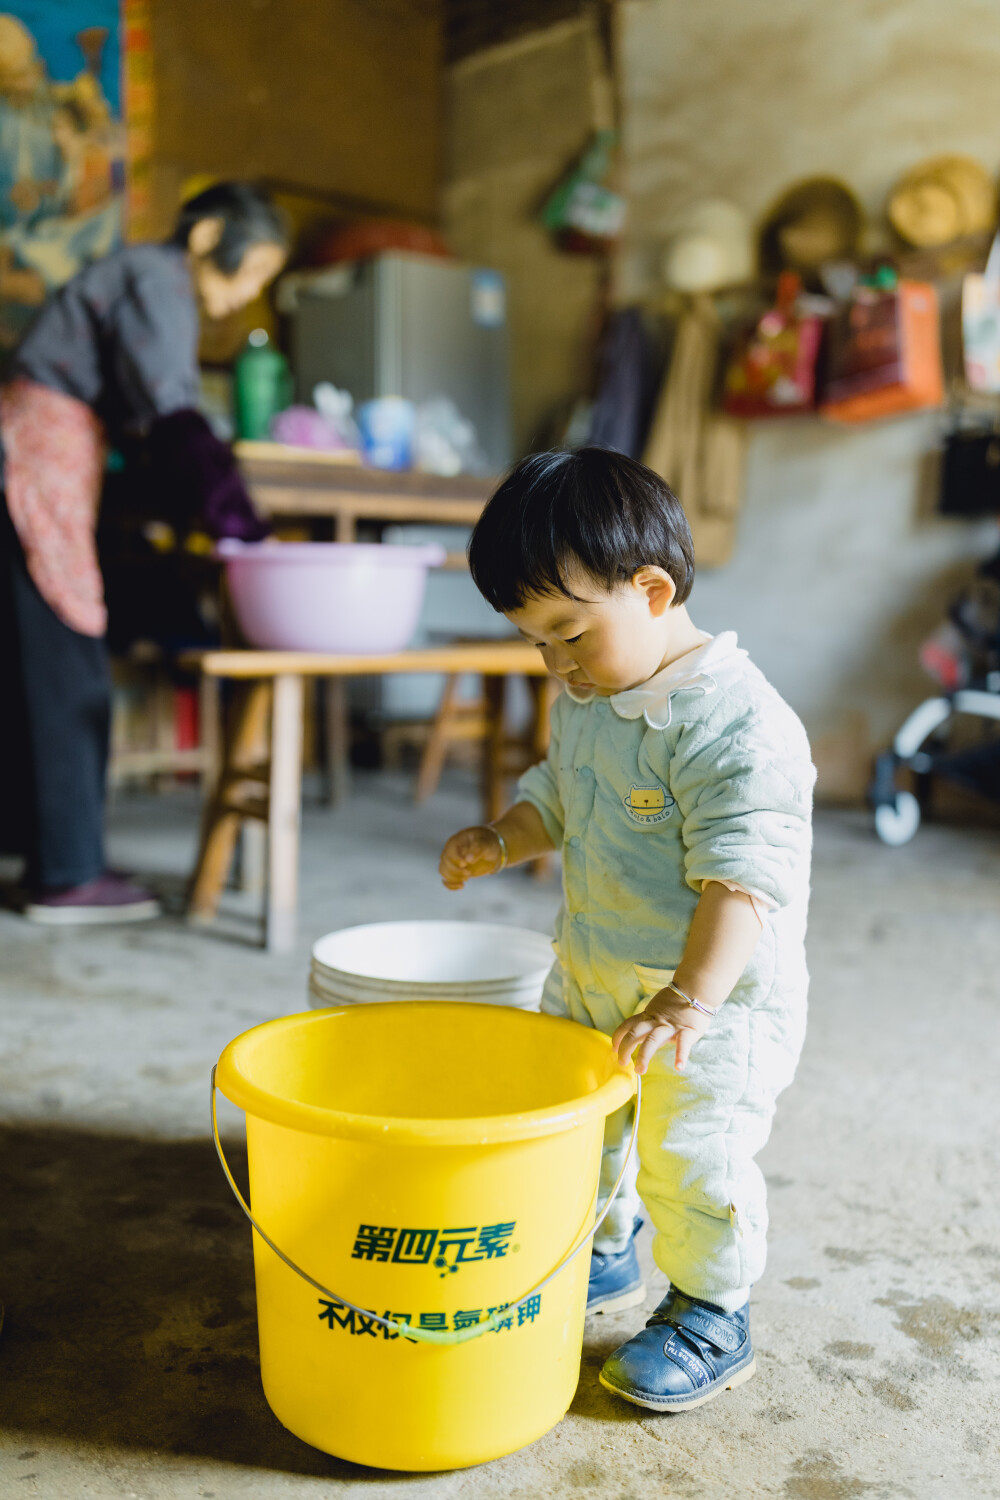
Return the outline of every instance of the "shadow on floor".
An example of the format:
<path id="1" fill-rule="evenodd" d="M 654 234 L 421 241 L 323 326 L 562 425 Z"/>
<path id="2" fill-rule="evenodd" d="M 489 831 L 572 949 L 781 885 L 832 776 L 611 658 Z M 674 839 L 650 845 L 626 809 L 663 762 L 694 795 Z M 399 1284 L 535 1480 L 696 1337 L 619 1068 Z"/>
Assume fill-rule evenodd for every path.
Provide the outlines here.
<path id="1" fill-rule="evenodd" d="M 409 1476 L 349 1464 L 311 1449 L 282 1428 L 267 1407 L 260 1388 L 250 1236 L 244 1219 L 225 1188 L 211 1142 L 144 1142 L 51 1129 L 2 1128 L 0 1134 L 0 1293 L 8 1308 L 0 1352 L 6 1426 L 55 1438 L 80 1439 L 114 1448 L 134 1447 L 328 1479 L 388 1481 Z M 238 1177 L 245 1179 L 245 1156 L 236 1146 L 229 1151 Z"/>

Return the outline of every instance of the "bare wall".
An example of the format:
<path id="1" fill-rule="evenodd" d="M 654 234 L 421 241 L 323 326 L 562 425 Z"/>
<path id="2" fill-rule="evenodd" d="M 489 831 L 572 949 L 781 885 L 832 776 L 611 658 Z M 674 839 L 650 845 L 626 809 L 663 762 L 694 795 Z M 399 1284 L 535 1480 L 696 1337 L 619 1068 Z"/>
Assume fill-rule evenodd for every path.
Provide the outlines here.
<path id="1" fill-rule="evenodd" d="M 894 177 L 923 156 L 946 150 L 967 151 L 993 169 L 1000 165 L 1000 8 L 993 0 L 841 0 L 832 5 L 809 0 L 697 0 L 623 0 L 621 44 L 626 100 L 624 127 L 634 236 L 667 230 L 672 212 L 708 192 L 727 196 L 758 214 L 796 177 L 816 173 L 841 175 L 872 210 L 878 210 Z"/>
<path id="2" fill-rule="evenodd" d="M 572 20 L 466 58 L 448 70 L 444 224 L 453 249 L 465 259 L 493 266 L 507 274 L 509 289 L 515 440 L 520 450 L 537 441 L 555 415 L 587 386 L 589 342 L 600 284 L 600 265 L 592 258 L 566 255 L 555 248 L 537 218 L 542 201 L 586 143 L 595 123 L 595 42 L 588 21 Z"/>
<path id="3" fill-rule="evenodd" d="M 442 35 L 438 0 L 153 0 L 155 95 L 153 190 L 158 230 L 168 223 L 184 180 L 198 174 L 266 177 L 308 194 L 326 194 L 348 205 L 433 220 L 438 210 Z"/>
<path id="4" fill-rule="evenodd" d="M 992 0 L 841 0 L 834 6 L 807 0 L 698 0 L 625 0 L 621 21 L 623 123 L 633 251 L 623 266 L 624 294 L 648 289 L 647 273 L 678 209 L 703 196 L 729 196 L 757 217 L 790 181 L 816 172 L 841 175 L 877 214 L 896 174 L 924 156 L 947 149 L 970 152 L 995 171 L 1000 161 L 1000 7 Z M 927 502 L 928 458 L 940 437 L 941 419 L 924 415 L 848 434 L 810 420 L 755 424 L 750 450 L 746 504 L 735 561 L 696 584 L 694 614 L 707 628 L 736 627 L 779 688 L 803 714 L 816 743 L 822 788 L 848 796 L 862 789 L 870 748 L 885 742 L 904 715 L 931 687 L 914 662 L 919 641 L 941 616 L 950 591 L 995 540 L 993 529 L 940 520 Z"/>

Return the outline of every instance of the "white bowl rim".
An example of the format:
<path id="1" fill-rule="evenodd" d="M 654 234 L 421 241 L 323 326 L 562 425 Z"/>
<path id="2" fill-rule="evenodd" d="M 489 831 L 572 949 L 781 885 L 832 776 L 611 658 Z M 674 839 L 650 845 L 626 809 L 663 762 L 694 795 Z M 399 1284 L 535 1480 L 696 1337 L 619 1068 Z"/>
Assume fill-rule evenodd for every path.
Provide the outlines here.
<path id="1" fill-rule="evenodd" d="M 357 542 L 305 542 L 247 543 L 230 538 L 219 541 L 215 550 L 216 556 L 227 563 L 233 561 L 272 564 L 290 563 L 301 564 L 323 562 L 340 566 L 358 562 L 374 561 L 382 565 L 427 568 L 441 565 L 447 556 L 446 549 L 437 543 L 414 544 Z"/>
<path id="2" fill-rule="evenodd" d="M 316 940 L 311 950 L 313 973 L 335 979 L 342 974 L 348 983 L 412 988 L 469 988 L 481 986 L 493 987 L 525 983 L 547 974 L 553 962 L 551 937 L 537 930 L 503 924 L 443 919 L 403 919 L 391 922 L 368 923 L 335 930 Z M 402 939 L 404 929 L 437 929 L 443 938 L 450 934 L 470 935 L 477 932 L 512 945 L 519 940 L 529 945 L 537 945 L 539 963 L 531 968 L 519 967 L 508 973 L 492 975 L 485 979 L 443 980 L 397 979 L 363 971 L 342 968 L 324 958 L 323 947 L 334 939 L 367 933 L 385 943 L 395 934 Z M 541 957 L 543 944 L 545 949 L 544 962 Z"/>

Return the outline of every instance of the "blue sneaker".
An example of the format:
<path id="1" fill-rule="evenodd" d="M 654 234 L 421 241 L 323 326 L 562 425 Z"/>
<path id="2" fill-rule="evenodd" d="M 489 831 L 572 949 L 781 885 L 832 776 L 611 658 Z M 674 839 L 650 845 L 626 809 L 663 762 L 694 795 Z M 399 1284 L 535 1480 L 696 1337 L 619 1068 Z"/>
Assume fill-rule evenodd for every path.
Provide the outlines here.
<path id="1" fill-rule="evenodd" d="M 610 1313 L 640 1305 L 645 1299 L 645 1290 L 635 1248 L 635 1238 L 642 1225 L 642 1219 L 637 1217 L 634 1222 L 632 1238 L 625 1250 L 619 1253 L 603 1253 L 592 1250 L 587 1307 L 587 1313 Z"/>
<path id="2" fill-rule="evenodd" d="M 755 1373 L 755 1359 L 749 1333 L 749 1303 L 730 1315 L 706 1302 L 688 1297 L 673 1287 L 657 1308 L 644 1330 L 619 1348 L 607 1360 L 599 1376 L 602 1386 L 632 1403 L 654 1411 L 680 1412 L 703 1404 L 749 1380 Z"/>

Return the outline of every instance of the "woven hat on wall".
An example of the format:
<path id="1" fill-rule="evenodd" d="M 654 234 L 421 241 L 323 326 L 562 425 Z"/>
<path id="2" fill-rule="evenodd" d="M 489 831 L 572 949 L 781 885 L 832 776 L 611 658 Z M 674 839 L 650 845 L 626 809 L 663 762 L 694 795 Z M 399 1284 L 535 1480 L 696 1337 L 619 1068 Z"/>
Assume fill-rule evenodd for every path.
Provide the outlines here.
<path id="1" fill-rule="evenodd" d="M 671 290 L 686 293 L 708 293 L 745 284 L 752 279 L 754 266 L 752 226 L 746 214 L 736 205 L 720 199 L 698 201 L 682 212 L 674 222 L 663 260 L 662 269 L 664 280 Z"/>
<path id="2" fill-rule="evenodd" d="M 959 155 L 943 155 L 926 160 L 903 175 L 890 194 L 887 210 L 892 227 L 904 242 L 918 248 L 939 247 L 966 236 L 984 233 L 995 228 L 997 217 L 997 192 L 995 183 L 983 166 L 972 158 Z"/>
<path id="3" fill-rule="evenodd" d="M 802 181 L 787 189 L 765 215 L 760 232 L 760 266 L 765 274 L 774 275 L 787 268 L 811 274 L 826 262 L 851 261 L 857 256 L 865 215 L 858 200 L 848 187 L 837 179 L 829 177 L 814 177 Z"/>

